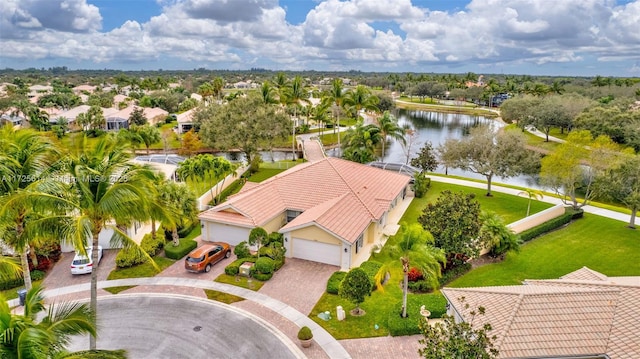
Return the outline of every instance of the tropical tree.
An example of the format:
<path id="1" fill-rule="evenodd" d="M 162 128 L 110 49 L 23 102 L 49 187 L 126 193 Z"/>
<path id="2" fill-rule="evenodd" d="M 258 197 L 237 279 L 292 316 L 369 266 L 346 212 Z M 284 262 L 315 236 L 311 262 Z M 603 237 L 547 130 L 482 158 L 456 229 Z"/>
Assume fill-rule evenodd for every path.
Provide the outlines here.
<path id="1" fill-rule="evenodd" d="M 403 145 L 406 144 L 405 131 L 403 127 L 399 125 L 396 118 L 391 114 L 387 111 L 385 111 L 382 116 L 377 119 L 377 125 L 379 129 L 381 139 L 382 147 L 382 151 L 381 156 L 384 160 L 385 152 L 385 148 L 386 140 L 390 137 L 403 143 Z"/>
<path id="2" fill-rule="evenodd" d="M 276 104 L 279 102 L 278 101 L 275 96 L 276 96 L 276 90 L 269 81 L 266 81 L 262 83 L 260 91 L 262 100 L 265 104 Z"/>
<path id="3" fill-rule="evenodd" d="M 145 145 L 147 155 L 151 154 L 150 153 L 150 146 L 160 141 L 161 139 L 161 135 L 159 129 L 156 127 L 148 124 L 144 124 L 146 125 L 132 127 L 132 131 L 136 133 L 139 137 L 141 142 Z"/>
<path id="4" fill-rule="evenodd" d="M 540 200 L 544 197 L 542 192 L 538 190 L 528 188 L 518 193 L 519 196 L 527 196 L 528 198 L 528 203 L 527 208 L 526 217 L 528 217 L 530 213 L 530 207 L 532 199 Z"/>
<path id="5" fill-rule="evenodd" d="M 338 291 L 338 295 L 342 298 L 345 298 L 357 306 L 352 313 L 354 315 L 363 315 L 362 311 L 360 308 L 360 304 L 364 301 L 366 296 L 371 294 L 372 288 L 370 280 L 364 270 L 358 267 L 357 267 L 350 270 L 340 284 Z"/>
<path id="6" fill-rule="evenodd" d="M 104 116 L 102 109 L 98 106 L 91 106 L 89 110 L 85 113 L 79 114 L 76 118 L 77 125 L 84 130 L 92 130 L 103 129 L 106 124 Z"/>
<path id="7" fill-rule="evenodd" d="M 88 145 L 86 139 L 63 160 L 63 170 L 72 180 L 58 183 L 58 196 L 50 198 L 49 202 L 58 207 L 66 209 L 65 223 L 61 226 L 52 227 L 51 231 L 57 233 L 63 242 L 71 243 L 78 250 L 84 253 L 88 238 L 93 249 L 99 246 L 99 235 L 103 229 L 112 231 L 111 244 L 132 248 L 153 262 L 148 256 L 129 236 L 125 228 L 134 221 L 143 222 L 150 219 L 152 207 L 157 196 L 155 184 L 156 175 L 150 167 L 132 164 L 125 146 L 114 136 L 104 136 L 93 146 Z M 91 273 L 91 311 L 97 315 L 97 280 L 100 267 L 98 261 L 98 250 L 92 250 L 93 269 Z M 90 337 L 90 349 L 95 349 L 96 345 L 95 338 Z M 162 210 L 156 207 L 156 214 Z"/>
<path id="8" fill-rule="evenodd" d="M 50 305 L 46 312 L 42 286 L 33 286 L 26 294 L 23 314 L 15 314 L 8 305 L 6 300 L 0 300 L 0 357 L 4 358 L 29 359 L 45 359 L 58 357 L 66 353 L 65 348 L 73 335 L 89 334 L 94 339 L 96 335 L 95 317 L 86 304 L 72 303 L 64 303 L 56 305 Z"/>
<path id="9" fill-rule="evenodd" d="M 491 189 L 493 176 L 499 176 L 503 178 L 507 178 L 526 173 L 535 173 L 538 167 L 538 155 L 525 147 L 527 141 L 522 134 L 517 131 L 508 131 L 494 132 L 490 126 L 482 125 L 471 129 L 469 135 L 461 139 L 449 139 L 439 147 L 441 161 L 448 167 L 458 168 L 485 176 L 487 183 L 487 196 L 492 196 Z"/>
<path id="10" fill-rule="evenodd" d="M 598 184 L 601 189 L 604 196 L 619 202 L 623 204 L 632 211 L 628 225 L 629 228 L 636 229 L 635 222 L 637 212 L 640 207 L 640 155 L 634 155 L 627 158 L 619 165 L 605 172 L 598 180 Z"/>
<path id="11" fill-rule="evenodd" d="M 377 105 L 379 100 L 376 96 L 371 94 L 371 90 L 363 85 L 358 85 L 355 89 L 347 91 L 344 95 L 344 105 L 351 114 L 355 119 L 359 119 L 361 110 L 378 111 Z"/>
<path id="12" fill-rule="evenodd" d="M 157 201 L 159 206 L 166 209 L 170 214 L 170 218 L 167 218 L 160 213 L 160 219 L 165 221 L 162 222 L 163 226 L 171 230 L 172 234 L 173 245 L 178 247 L 179 243 L 178 227 L 185 227 L 188 223 L 192 223 L 198 214 L 197 201 L 195 194 L 183 183 L 179 183 L 169 180 L 165 180 L 160 185 L 157 192 L 158 196 Z"/>
<path id="13" fill-rule="evenodd" d="M 327 99 L 334 104 L 335 108 L 336 120 L 336 124 L 334 127 L 334 134 L 338 130 L 338 148 L 341 148 L 340 123 L 340 113 L 343 107 L 345 97 L 344 92 L 344 85 L 342 79 L 338 78 L 332 79 L 332 81 L 330 90 L 326 96 Z"/>
<path id="14" fill-rule="evenodd" d="M 480 216 L 480 220 L 482 223 L 479 233 L 479 240 L 484 243 L 486 248 L 489 248 L 491 254 L 494 258 L 509 251 L 519 251 L 520 241 L 517 235 L 507 226 L 499 215 L 491 211 L 483 211 Z"/>
<path id="15" fill-rule="evenodd" d="M 446 260 L 445 256 L 442 250 L 433 247 L 434 240 L 433 236 L 418 223 L 406 224 L 408 223 L 401 223 L 401 239 L 396 245 L 387 247 L 385 249 L 391 258 L 399 258 L 403 269 L 403 290 L 402 317 L 406 318 L 408 286 L 408 274 L 411 267 L 418 268 L 425 278 L 431 283 L 433 287 L 437 287 L 439 278 L 441 274 L 441 263 L 444 264 Z M 386 263 L 380 269 L 375 277 L 376 285 L 378 289 L 383 290 L 381 283 L 389 269 L 390 263 Z"/>
<path id="16" fill-rule="evenodd" d="M 256 246 L 256 250 L 259 258 L 260 255 L 260 249 L 262 245 L 262 243 L 266 241 L 268 237 L 268 232 L 267 234 L 266 230 L 261 227 L 254 227 L 250 232 L 248 240 L 248 244 L 252 246 Z"/>
<path id="17" fill-rule="evenodd" d="M 25 285 L 28 291 L 32 286 L 29 268 L 28 252 L 32 254 L 32 261 L 36 261 L 34 245 L 45 235 L 38 227 L 38 221 L 55 215 L 47 208 L 40 206 L 32 200 L 36 197 L 46 196 L 46 188 L 51 180 L 50 169 L 59 155 L 58 150 L 47 136 L 40 134 L 29 129 L 21 130 L 16 130 L 10 125 L 6 125 L 0 131 L 0 175 L 3 179 L 0 183 L 0 238 L 13 247 L 20 256 Z M 28 191 L 30 196 L 24 195 Z"/>
<path id="18" fill-rule="evenodd" d="M 411 159 L 411 165 L 415 167 L 419 168 L 423 171 L 428 172 L 432 172 L 438 167 L 438 163 L 435 151 L 432 146 L 431 142 L 427 142 L 420 150 L 416 158 Z"/>
<path id="19" fill-rule="evenodd" d="M 447 256 L 448 261 L 457 266 L 461 261 L 478 255 L 484 244 L 476 239 L 482 224 L 480 217 L 480 205 L 473 194 L 455 193 L 448 190 L 442 192 L 434 203 L 429 203 L 417 221 L 433 235 L 435 247 L 442 249 Z"/>
<path id="20" fill-rule="evenodd" d="M 422 358 L 429 359 L 453 358 L 476 359 L 494 359 L 498 358 L 499 351 L 494 347 L 497 339 L 496 335 L 490 335 L 492 328 L 491 324 L 487 323 L 475 323 L 476 319 L 485 313 L 483 306 L 473 310 L 468 310 L 469 305 L 465 303 L 465 309 L 468 313 L 468 320 L 458 321 L 454 317 L 447 315 L 443 316 L 443 321 L 431 325 L 426 320 L 422 319 L 419 326 L 423 336 L 418 342 L 423 346 L 417 351 Z M 464 299 L 460 300 L 464 303 Z"/>
<path id="21" fill-rule="evenodd" d="M 345 136 L 345 141 L 343 145 L 344 152 L 342 157 L 353 162 L 366 163 L 376 160 L 375 151 L 378 144 L 381 141 L 380 130 L 377 126 L 370 124 L 368 125 L 358 122 L 354 128 L 350 128 Z"/>
<path id="22" fill-rule="evenodd" d="M 144 125 L 148 123 L 148 119 L 147 119 L 143 109 L 139 107 L 134 107 L 134 108 L 130 115 L 128 119 L 129 123 L 135 125 L 140 126 Z"/>

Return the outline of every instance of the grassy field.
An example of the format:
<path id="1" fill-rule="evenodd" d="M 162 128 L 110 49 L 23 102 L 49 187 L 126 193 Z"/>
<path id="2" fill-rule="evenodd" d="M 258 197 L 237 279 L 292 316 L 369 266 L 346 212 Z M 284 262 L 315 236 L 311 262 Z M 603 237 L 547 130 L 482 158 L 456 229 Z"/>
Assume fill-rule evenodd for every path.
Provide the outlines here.
<path id="1" fill-rule="evenodd" d="M 617 276 L 640 275 L 640 231 L 631 230 L 625 227 L 625 223 L 595 215 L 585 214 L 584 218 L 573 222 L 568 226 L 533 240 L 522 247 L 520 253 L 509 253 L 503 262 L 479 267 L 449 284 L 453 287 L 461 287 L 520 284 L 524 279 L 554 279 L 585 266 L 609 276 Z"/>

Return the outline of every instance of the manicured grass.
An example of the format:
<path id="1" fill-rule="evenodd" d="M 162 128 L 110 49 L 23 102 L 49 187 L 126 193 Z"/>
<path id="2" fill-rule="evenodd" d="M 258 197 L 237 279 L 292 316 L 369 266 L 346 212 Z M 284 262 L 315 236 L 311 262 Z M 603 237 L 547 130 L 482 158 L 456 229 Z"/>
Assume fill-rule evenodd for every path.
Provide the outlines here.
<path id="1" fill-rule="evenodd" d="M 584 218 L 573 222 L 566 227 L 533 240 L 522 247 L 520 253 L 509 253 L 503 262 L 479 267 L 449 284 L 453 287 L 464 287 L 520 284 L 524 279 L 554 279 L 585 266 L 609 276 L 627 276 L 640 274 L 640 232 L 626 228 L 624 222 L 585 213 Z"/>
<path id="2" fill-rule="evenodd" d="M 297 165 L 305 162 L 305 160 L 303 159 L 299 159 L 295 161 L 289 160 L 285 160 L 273 162 L 269 161 L 265 161 L 260 164 L 260 169 L 281 169 L 285 170 L 293 167 Z"/>
<path id="3" fill-rule="evenodd" d="M 117 294 L 128 289 L 130 289 L 135 287 L 137 286 L 118 286 L 114 287 L 104 288 L 104 290 L 112 294 Z"/>
<path id="4" fill-rule="evenodd" d="M 434 202 L 442 191 L 447 190 L 454 192 L 462 191 L 466 193 L 471 193 L 475 194 L 475 198 L 480 204 L 482 210 L 492 211 L 501 216 L 506 223 L 511 223 L 516 221 L 525 217 L 527 208 L 528 197 L 521 197 L 497 192 L 493 192 L 493 197 L 486 197 L 486 189 L 475 188 L 455 185 L 446 183 L 431 181 L 431 187 L 424 198 L 415 198 L 403 216 L 401 220 L 410 223 L 416 222 L 423 210 L 429 202 Z M 544 202 L 533 200 L 531 203 L 531 210 L 530 215 L 549 208 L 553 205 Z"/>
<path id="5" fill-rule="evenodd" d="M 5 300 L 9 300 L 13 299 L 18 298 L 17 290 L 25 289 L 24 285 L 21 286 L 3 290 L 0 291 L 0 294 Z M 34 281 L 32 282 L 32 286 L 37 284 L 41 285 L 42 284 L 42 280 L 38 280 L 40 281 Z"/>
<path id="6" fill-rule="evenodd" d="M 545 151 L 554 151 L 561 144 L 553 141 L 546 142 L 544 138 L 539 137 L 526 131 L 525 130 L 524 134 L 527 140 L 527 144 L 534 147 L 539 148 Z"/>
<path id="7" fill-rule="evenodd" d="M 176 261 L 163 257 L 158 256 L 153 258 L 154 262 L 160 270 L 159 272 L 151 263 L 145 263 L 135 266 L 127 268 L 117 268 L 112 271 L 109 275 L 107 279 L 111 280 L 144 277 L 152 277 L 159 273 L 174 263 Z"/>
<path id="8" fill-rule="evenodd" d="M 252 182 L 259 183 L 282 172 L 283 172 L 287 169 L 267 168 L 260 168 L 259 171 L 251 175 L 248 179 L 248 181 Z"/>
<path id="9" fill-rule="evenodd" d="M 264 282 L 255 279 L 242 276 L 231 276 L 226 274 L 222 274 L 215 279 L 216 283 L 217 282 L 229 284 L 252 290 L 257 291 L 263 286 Z"/>
<path id="10" fill-rule="evenodd" d="M 236 296 L 232 294 L 224 293 L 219 291 L 206 289 L 204 291 L 207 296 L 207 298 L 211 300 L 215 300 L 224 303 L 229 304 L 240 301 L 244 300 L 244 298 Z"/>

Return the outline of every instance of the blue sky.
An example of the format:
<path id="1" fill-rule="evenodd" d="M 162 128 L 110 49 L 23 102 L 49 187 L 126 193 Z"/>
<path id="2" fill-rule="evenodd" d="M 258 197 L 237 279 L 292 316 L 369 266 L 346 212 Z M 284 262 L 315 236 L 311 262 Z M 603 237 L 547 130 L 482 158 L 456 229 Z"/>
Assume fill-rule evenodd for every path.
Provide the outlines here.
<path id="1" fill-rule="evenodd" d="M 66 66 L 72 69 L 192 69 L 202 67 L 212 69 L 245 69 L 259 67 L 276 70 L 349 70 L 407 72 L 501 73 L 566 76 L 640 76 L 640 0 L 279 0 L 4 0 L 0 6 L 0 34 L 3 50 L 0 54 L 0 67 L 16 68 Z"/>

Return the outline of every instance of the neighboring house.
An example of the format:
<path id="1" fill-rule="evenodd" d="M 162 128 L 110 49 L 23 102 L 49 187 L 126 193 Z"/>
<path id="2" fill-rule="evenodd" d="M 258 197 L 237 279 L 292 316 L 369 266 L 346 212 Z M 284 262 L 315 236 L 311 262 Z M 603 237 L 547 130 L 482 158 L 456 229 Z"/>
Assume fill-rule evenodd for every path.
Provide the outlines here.
<path id="1" fill-rule="evenodd" d="M 465 288 L 445 288 L 441 290 L 448 302 L 448 314 L 460 321 L 470 318 L 469 312 L 480 306 L 485 307 L 485 315 L 476 317 L 478 326 L 488 322 L 493 327 L 490 334 L 498 336 L 495 342 L 500 358 L 588 358 L 633 359 L 640 358 L 640 276 L 630 277 L 610 277 L 584 267 L 555 280 L 524 280 L 523 285 Z"/>
<path id="2" fill-rule="evenodd" d="M 194 109 L 191 109 L 187 111 L 177 115 L 176 117 L 177 119 L 177 133 L 180 134 L 187 132 L 193 128 L 194 128 L 194 118 L 193 120 Z"/>
<path id="3" fill-rule="evenodd" d="M 75 124 L 77 118 L 80 114 L 87 113 L 92 106 L 86 105 L 81 105 L 70 109 L 67 111 L 61 112 L 54 116 L 50 116 L 49 122 L 52 123 L 57 124 L 60 118 L 66 118 L 69 125 Z"/>
<path id="4" fill-rule="evenodd" d="M 109 115 L 105 115 L 106 120 L 107 130 L 116 131 L 125 128 L 129 128 L 129 118 L 135 109 L 140 108 L 136 106 L 130 106 Z M 145 116 L 147 119 L 149 124 L 154 125 L 158 123 L 164 122 L 169 113 L 161 108 L 153 108 L 141 107 Z"/>
<path id="5" fill-rule="evenodd" d="M 8 114 L 3 114 L 0 118 L 0 125 L 3 126 L 8 123 L 11 123 L 13 127 L 18 128 L 20 128 L 24 122 L 24 118 L 20 116 Z"/>
<path id="6" fill-rule="evenodd" d="M 79 95 L 85 93 L 89 93 L 89 94 L 94 92 L 96 88 L 96 86 L 88 85 L 84 84 L 86 85 L 79 85 L 73 88 L 72 91 L 77 95 Z"/>
<path id="7" fill-rule="evenodd" d="M 385 240 L 384 232 L 388 216 L 407 195 L 411 177 L 336 158 L 325 158 L 318 161 L 301 164 L 258 184 L 249 184 L 239 193 L 231 197 L 227 201 L 200 214 L 203 239 L 209 241 L 224 241 L 234 245 L 247 240 L 251 229 L 259 226 L 270 232 L 281 232 L 285 239 L 286 256 L 335 265 L 345 270 L 357 266 L 369 257 L 371 249 Z"/>
<path id="8" fill-rule="evenodd" d="M 49 93 L 53 91 L 53 87 L 48 85 L 33 85 L 28 88 L 29 90 L 28 97 L 32 98 L 34 97 L 38 97 L 42 94 L 44 94 Z"/>

